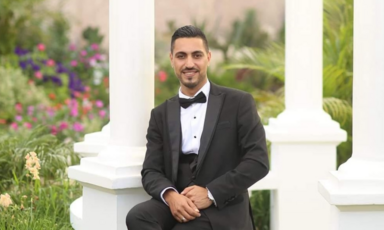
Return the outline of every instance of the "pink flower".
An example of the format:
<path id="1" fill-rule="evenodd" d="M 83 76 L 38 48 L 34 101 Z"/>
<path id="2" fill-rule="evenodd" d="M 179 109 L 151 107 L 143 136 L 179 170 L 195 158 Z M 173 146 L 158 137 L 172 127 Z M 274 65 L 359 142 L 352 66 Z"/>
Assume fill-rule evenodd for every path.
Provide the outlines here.
<path id="1" fill-rule="evenodd" d="M 31 119 L 35 122 L 38 120 L 36 119 L 38 118 L 34 117 Z"/>
<path id="2" fill-rule="evenodd" d="M 92 44 L 91 45 L 91 49 L 95 51 L 99 49 L 99 48 L 98 44 L 94 43 Z"/>
<path id="3" fill-rule="evenodd" d="M 40 71 L 36 71 L 34 74 L 34 76 L 38 79 L 42 79 L 43 76 L 41 72 Z"/>
<path id="4" fill-rule="evenodd" d="M 86 92 L 90 92 L 91 88 L 89 86 L 85 86 L 85 90 Z"/>
<path id="5" fill-rule="evenodd" d="M 34 111 L 34 106 L 28 106 L 28 115 L 31 116 L 32 116 L 32 115 Z"/>
<path id="6" fill-rule="evenodd" d="M 18 124 L 16 122 L 12 122 L 14 123 L 11 123 L 10 127 L 14 129 L 15 130 L 19 129 L 18 128 Z"/>
<path id="7" fill-rule="evenodd" d="M 94 67 L 95 65 L 96 67 L 96 63 L 97 63 L 95 58 L 91 57 L 89 60 L 89 64 Z"/>
<path id="8" fill-rule="evenodd" d="M 57 127 L 55 126 L 51 126 L 51 134 L 56 135 L 58 131 Z"/>
<path id="9" fill-rule="evenodd" d="M 45 51 L 45 45 L 41 43 L 40 42 L 37 46 L 37 49 L 40 51 Z"/>
<path id="10" fill-rule="evenodd" d="M 32 124 L 28 122 L 25 122 L 24 125 L 24 127 L 28 128 L 26 129 L 31 129 L 32 128 Z"/>
<path id="11" fill-rule="evenodd" d="M 83 50 L 80 52 L 81 56 L 86 56 L 87 55 L 87 51 L 85 50 Z"/>
<path id="12" fill-rule="evenodd" d="M 160 82 L 165 82 L 167 79 L 167 73 L 164 71 L 159 71 L 158 75 L 159 77 Z"/>
<path id="13" fill-rule="evenodd" d="M 69 47 L 70 52 L 71 51 L 75 51 L 76 49 L 76 48 L 75 44 L 70 44 Z"/>
<path id="14" fill-rule="evenodd" d="M 15 110 L 19 113 L 23 112 L 22 111 L 22 107 L 21 103 L 17 103 L 15 106 Z"/>
<path id="15" fill-rule="evenodd" d="M 49 66 L 54 66 L 55 65 L 55 61 L 53 59 L 49 59 L 48 61 L 47 59 L 46 65 Z"/>
<path id="16" fill-rule="evenodd" d="M 22 120 L 22 116 L 18 115 L 16 116 L 15 117 L 16 122 L 17 121 L 21 121 Z"/>
<path id="17" fill-rule="evenodd" d="M 49 107 L 50 108 L 47 108 L 46 112 L 49 117 L 53 117 L 55 114 L 55 112 L 53 108 Z"/>
<path id="18" fill-rule="evenodd" d="M 76 121 L 73 125 L 73 129 L 77 132 L 79 132 L 83 131 L 84 128 L 81 123 L 77 122 Z"/>
<path id="19" fill-rule="evenodd" d="M 103 107 L 103 102 L 100 100 L 96 100 L 95 103 L 96 107 L 101 108 Z"/>
<path id="20" fill-rule="evenodd" d="M 60 123 L 59 128 L 61 130 L 67 129 L 69 125 L 68 124 L 68 123 L 63 121 L 63 122 Z"/>
<path id="21" fill-rule="evenodd" d="M 89 114 L 88 116 L 91 121 L 94 117 L 93 114 Z"/>
<path id="22" fill-rule="evenodd" d="M 100 110 L 99 112 L 99 116 L 102 118 L 104 118 L 106 114 L 106 111 L 104 110 Z"/>
<path id="23" fill-rule="evenodd" d="M 96 53 L 93 57 L 95 58 L 93 59 L 100 60 L 101 60 L 101 55 L 98 53 Z"/>
<path id="24" fill-rule="evenodd" d="M 72 60 L 70 63 L 70 65 L 74 67 L 78 65 L 78 64 L 76 60 Z"/>
<path id="25" fill-rule="evenodd" d="M 76 117 L 78 116 L 78 109 L 76 108 L 72 108 L 70 114 L 71 116 Z"/>

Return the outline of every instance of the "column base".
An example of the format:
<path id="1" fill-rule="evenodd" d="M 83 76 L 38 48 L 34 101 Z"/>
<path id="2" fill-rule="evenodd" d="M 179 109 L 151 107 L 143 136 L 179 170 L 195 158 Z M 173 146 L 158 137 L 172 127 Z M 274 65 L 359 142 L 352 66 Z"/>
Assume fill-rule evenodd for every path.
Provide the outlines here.
<path id="1" fill-rule="evenodd" d="M 272 118 L 269 120 L 269 124 L 266 128 L 267 139 L 273 142 L 285 143 L 302 142 L 313 142 L 317 143 L 322 142 L 331 142 L 339 144 L 341 142 L 345 141 L 347 136 L 346 131 L 342 130 L 337 122 L 332 120 L 329 114 L 328 114 L 322 110 L 308 110 L 304 109 L 302 110 L 286 110 L 276 118 Z"/>
<path id="2" fill-rule="evenodd" d="M 86 134 L 83 142 L 79 142 L 74 144 L 74 151 L 83 157 L 93 157 L 97 156 L 99 152 L 103 150 L 108 144 L 110 137 L 110 124 L 108 123 L 107 125 L 103 127 L 101 132 L 97 132 Z"/>
<path id="3" fill-rule="evenodd" d="M 340 166 L 339 170 L 330 172 L 328 179 L 319 181 L 318 188 L 321 195 L 331 204 L 340 206 L 344 205 L 348 206 L 359 205 L 384 205 L 384 162 L 368 161 L 352 157 L 344 164 Z"/>
<path id="4" fill-rule="evenodd" d="M 100 230 L 108 229 L 115 230 L 126 230 L 125 222 L 125 218 L 128 212 L 133 206 L 150 198 L 142 187 L 141 178 L 140 174 L 145 153 L 145 147 L 134 148 L 125 146 L 115 146 L 109 145 L 96 157 L 90 157 L 82 158 L 80 165 L 69 167 L 68 172 L 69 178 L 79 181 L 83 186 L 83 197 L 72 203 L 71 208 L 71 218 L 72 226 L 77 230 L 89 230 L 87 229 Z"/>
<path id="5" fill-rule="evenodd" d="M 341 205 L 343 206 L 335 205 L 337 206 L 332 206 L 331 210 L 332 214 L 332 226 L 331 230 L 360 230 L 364 229 L 375 230 L 380 230 L 384 229 L 384 205 L 361 205 L 357 206 L 351 205 Z"/>

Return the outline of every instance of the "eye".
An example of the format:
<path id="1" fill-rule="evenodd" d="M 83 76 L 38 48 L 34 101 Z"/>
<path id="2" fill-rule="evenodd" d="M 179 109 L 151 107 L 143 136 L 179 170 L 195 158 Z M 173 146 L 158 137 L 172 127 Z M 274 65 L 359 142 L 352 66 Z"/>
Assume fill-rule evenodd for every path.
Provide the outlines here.
<path id="1" fill-rule="evenodd" d="M 194 55 L 196 59 L 197 58 L 201 58 L 202 56 L 203 55 L 199 53 Z"/>
<path id="2" fill-rule="evenodd" d="M 184 58 L 185 55 L 181 54 L 179 54 L 176 56 L 179 60 L 180 59 Z"/>

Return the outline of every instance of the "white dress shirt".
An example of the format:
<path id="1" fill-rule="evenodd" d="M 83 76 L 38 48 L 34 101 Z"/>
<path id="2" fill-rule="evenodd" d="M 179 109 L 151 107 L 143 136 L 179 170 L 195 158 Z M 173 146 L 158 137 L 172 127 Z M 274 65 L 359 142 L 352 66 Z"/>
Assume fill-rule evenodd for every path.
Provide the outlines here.
<path id="1" fill-rule="evenodd" d="M 192 97 L 187 96 L 181 92 L 181 87 L 179 90 L 179 97 L 189 99 L 193 98 L 201 92 L 203 92 L 206 97 L 206 103 L 194 103 L 187 108 L 180 107 L 180 115 L 182 134 L 182 143 L 181 150 L 183 154 L 192 154 L 190 153 L 198 154 L 200 146 L 200 141 L 203 131 L 206 113 L 210 90 L 210 83 L 208 80 L 205 85 Z M 166 187 L 161 193 L 161 197 L 166 204 L 167 204 L 163 197 L 164 192 L 169 189 L 177 190 L 171 187 Z M 208 189 L 208 193 L 211 200 L 213 198 Z"/>

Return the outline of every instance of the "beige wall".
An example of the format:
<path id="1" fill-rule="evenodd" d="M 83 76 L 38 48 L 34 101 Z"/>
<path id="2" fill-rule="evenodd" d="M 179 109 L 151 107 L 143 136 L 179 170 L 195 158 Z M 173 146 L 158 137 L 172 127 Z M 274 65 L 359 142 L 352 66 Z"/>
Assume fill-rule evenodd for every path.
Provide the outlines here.
<path id="1" fill-rule="evenodd" d="M 229 28 L 233 20 L 237 18 L 242 18 L 244 11 L 250 8 L 256 9 L 262 26 L 265 30 L 273 36 L 278 32 L 282 25 L 284 16 L 284 0 L 195 0 L 191 1 L 179 0 L 155 0 L 155 19 L 156 31 L 161 33 L 167 30 L 166 22 L 169 20 L 176 20 L 176 26 L 181 26 L 187 24 L 191 24 L 191 19 L 196 19 L 200 22 L 205 19 L 209 23 L 207 28 L 218 28 L 222 31 Z M 103 47 L 108 48 L 108 15 L 109 17 L 108 6 L 109 0 L 49 0 L 51 7 L 59 6 L 69 17 L 71 21 L 71 28 L 70 37 L 73 42 L 77 44 L 81 43 L 81 31 L 88 26 L 98 26 L 104 37 Z"/>

